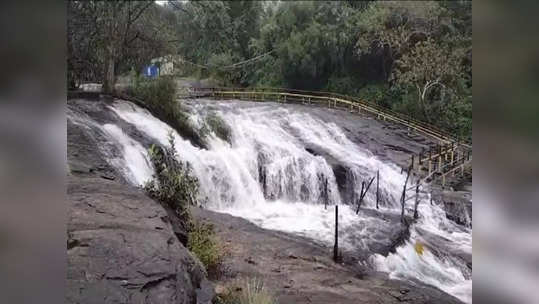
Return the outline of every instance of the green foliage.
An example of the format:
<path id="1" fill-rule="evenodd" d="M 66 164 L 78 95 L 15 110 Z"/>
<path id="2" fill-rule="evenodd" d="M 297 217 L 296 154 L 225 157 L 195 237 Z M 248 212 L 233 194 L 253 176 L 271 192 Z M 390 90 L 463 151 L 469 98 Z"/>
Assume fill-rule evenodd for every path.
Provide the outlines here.
<path id="1" fill-rule="evenodd" d="M 214 54 L 210 57 L 208 61 L 208 65 L 216 68 L 210 70 L 210 76 L 221 81 L 221 85 L 226 86 L 232 86 L 242 81 L 242 71 L 237 69 L 229 68 L 225 68 L 237 62 L 241 61 L 241 57 L 235 56 L 230 51 L 226 51 L 226 52 L 218 54 Z"/>
<path id="2" fill-rule="evenodd" d="M 266 23 L 261 27 L 259 38 L 253 40 L 251 45 L 258 53 L 262 53 L 274 50 L 272 64 L 273 70 L 280 74 L 283 86 L 304 89 L 320 89 L 326 86 L 327 81 L 331 75 L 344 69 L 347 61 L 351 59 L 352 53 L 352 26 L 349 21 L 353 11 L 352 7 L 340 2 L 283 2 L 265 21 Z"/>
<path id="3" fill-rule="evenodd" d="M 338 93 L 350 95 L 357 95 L 360 85 L 357 80 L 352 77 L 347 76 L 341 77 L 333 76 L 328 79 L 327 84 L 323 90 L 325 91 Z"/>
<path id="4" fill-rule="evenodd" d="M 194 62 L 207 63 L 215 55 L 225 54 L 242 60 L 247 59 L 253 55 L 249 46 L 250 40 L 258 35 L 260 17 L 263 11 L 261 2 L 253 1 L 188 1 L 175 3 L 177 15 L 177 26 L 178 46 L 182 55 L 187 59 Z"/>
<path id="5" fill-rule="evenodd" d="M 361 98 L 368 101 L 373 102 L 381 106 L 390 107 L 393 101 L 392 97 L 390 93 L 389 86 L 385 84 L 369 84 L 360 89 L 356 95 Z"/>
<path id="6" fill-rule="evenodd" d="M 190 59 L 211 66 L 206 73 L 227 86 L 266 86 L 329 91 L 356 96 L 428 122 L 465 137 L 470 137 L 468 123 L 471 119 L 471 83 L 471 4 L 467 1 L 370 1 L 363 2 L 345 1 L 285 1 L 272 4 L 254 4 L 246 2 L 189 2 L 181 5 L 178 31 L 182 32 L 181 53 Z M 269 52 L 267 56 L 246 65 L 232 68 L 222 68 L 252 57 Z"/>
<path id="7" fill-rule="evenodd" d="M 222 262 L 225 255 L 224 250 L 220 245 L 216 236 L 213 225 L 202 222 L 194 222 L 190 227 L 187 246 L 190 251 L 195 254 L 205 267 L 210 278 L 218 278 L 221 273 Z"/>
<path id="8" fill-rule="evenodd" d="M 130 89 L 129 93 L 140 99 L 142 99 L 148 107 L 158 112 L 162 112 L 172 110 L 174 113 L 175 104 L 176 86 L 173 80 L 167 77 L 160 77 L 157 79 L 144 81 L 140 76 L 136 78 L 134 87 Z"/>
<path id="9" fill-rule="evenodd" d="M 225 293 L 218 295 L 216 303 L 221 304 L 272 304 L 277 303 L 274 297 L 264 286 L 263 281 L 255 278 L 256 279 L 247 280 L 240 286 L 234 286 L 226 290 Z"/>
<path id="10" fill-rule="evenodd" d="M 116 6 L 112 4 L 75 1 L 68 6 L 68 77 L 71 85 L 76 85 L 78 78 L 94 78 L 105 73 L 106 62 L 115 61 L 118 70 L 126 72 L 133 67 L 137 71 L 152 58 L 166 54 L 177 54 L 194 64 L 186 64 L 181 70 L 198 77 L 216 79 L 224 86 L 265 86 L 312 90 L 325 90 L 357 96 L 437 125 L 451 132 L 470 138 L 472 69 L 471 1 L 280 1 L 270 2 L 248 1 L 174 1 L 165 7 L 141 2 L 134 5 L 122 0 Z M 203 138 L 190 125 L 175 103 L 150 101 L 153 112 L 198 146 L 204 146 Z M 126 30 L 127 35 L 114 35 L 120 39 L 114 39 L 104 30 L 109 25 L 118 25 L 115 30 Z M 147 99 L 169 99 L 165 92 L 139 92 Z M 133 23 L 126 22 L 133 10 L 147 6 L 142 15 Z M 267 55 L 252 61 L 246 60 L 263 54 Z M 115 13 L 119 18 L 111 18 Z"/>
<path id="11" fill-rule="evenodd" d="M 149 196 L 164 204 L 168 205 L 177 215 L 187 229 L 190 222 L 190 218 L 188 210 L 190 205 L 197 205 L 198 188 L 199 186 L 197 178 L 193 176 L 191 169 L 189 164 L 178 160 L 173 136 L 169 133 L 169 147 L 163 148 L 158 146 L 152 145 L 149 151 L 149 155 L 155 170 L 154 179 L 146 183 L 144 188 Z"/>
<path id="12" fill-rule="evenodd" d="M 67 47 L 68 79 L 71 84 L 84 81 L 103 82 L 104 92 L 111 93 L 114 89 L 116 75 L 129 72 L 132 67 L 138 71 L 153 58 L 163 54 L 175 53 L 175 45 L 168 42 L 173 39 L 173 21 L 175 17 L 171 11 L 157 4 L 153 1 L 121 1 L 68 1 L 67 6 Z"/>
<path id="13" fill-rule="evenodd" d="M 189 140 L 195 145 L 201 147 L 205 147 L 204 134 L 195 128 L 182 108 L 180 103 L 176 99 L 176 92 L 177 88 L 174 79 L 162 76 L 154 80 L 147 80 L 143 81 L 139 80 L 135 81 L 135 86 L 128 89 L 129 94 L 139 99 L 143 100 L 144 104 L 155 116 L 164 121 L 177 131 L 183 137 Z"/>
<path id="14" fill-rule="evenodd" d="M 466 98 L 467 87 L 465 83 L 466 77 L 466 70 L 461 63 L 464 56 L 464 49 L 437 43 L 429 37 L 427 40 L 419 42 L 407 53 L 398 60 L 394 75 L 397 85 L 415 93 L 415 102 L 411 99 L 406 101 L 407 108 L 401 109 L 418 117 L 460 136 L 467 138 L 471 136 L 471 126 L 466 122 L 471 121 L 471 98 Z"/>
<path id="15" fill-rule="evenodd" d="M 215 113 L 211 112 L 213 113 L 208 114 L 206 118 L 206 122 L 207 124 L 216 135 L 223 140 L 229 143 L 231 143 L 231 129 L 221 117 Z"/>
<path id="16" fill-rule="evenodd" d="M 169 135 L 169 146 L 164 148 L 158 146 L 152 145 L 149 150 L 149 155 L 155 170 L 154 179 L 146 183 L 144 188 L 150 197 L 166 205 L 173 210 L 179 219 L 183 229 L 188 232 L 187 242 L 187 246 L 190 251 L 195 254 L 205 267 L 210 277 L 217 278 L 222 272 L 222 262 L 225 255 L 224 248 L 219 243 L 212 225 L 201 222 L 192 222 L 189 210 L 190 206 L 198 205 L 199 183 L 197 178 L 193 175 L 189 164 L 178 160 L 175 146 L 174 137 L 171 132 Z"/>

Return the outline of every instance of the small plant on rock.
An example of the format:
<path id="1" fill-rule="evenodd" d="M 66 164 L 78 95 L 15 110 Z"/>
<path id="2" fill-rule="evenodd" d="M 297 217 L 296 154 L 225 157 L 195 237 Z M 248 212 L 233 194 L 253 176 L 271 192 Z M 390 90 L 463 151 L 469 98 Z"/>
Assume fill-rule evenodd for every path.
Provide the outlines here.
<path id="1" fill-rule="evenodd" d="M 150 158 L 155 169 L 154 179 L 145 184 L 144 188 L 150 196 L 160 202 L 168 205 L 175 213 L 188 230 L 190 221 L 189 210 L 189 205 L 197 205 L 198 188 L 199 186 L 198 179 L 192 174 L 190 164 L 177 160 L 177 154 L 173 135 L 169 132 L 169 147 L 163 147 L 152 145 L 149 151 Z"/>
<path id="2" fill-rule="evenodd" d="M 263 281 L 256 279 L 247 280 L 239 286 L 233 286 L 225 289 L 223 293 L 219 294 L 217 298 L 217 303 L 222 304 L 273 304 L 277 303 L 273 296 L 264 286 Z"/>
<path id="3" fill-rule="evenodd" d="M 190 227 L 187 248 L 196 255 L 206 268 L 209 277 L 216 279 L 221 275 L 222 263 L 224 256 L 224 248 L 221 247 L 215 234 L 213 225 L 202 222 L 193 222 Z"/>

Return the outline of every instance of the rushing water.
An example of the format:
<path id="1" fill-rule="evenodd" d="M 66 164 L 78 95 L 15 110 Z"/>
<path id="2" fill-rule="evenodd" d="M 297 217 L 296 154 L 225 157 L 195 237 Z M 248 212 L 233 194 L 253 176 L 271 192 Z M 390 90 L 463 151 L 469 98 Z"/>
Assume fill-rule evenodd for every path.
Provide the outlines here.
<path id="1" fill-rule="evenodd" d="M 333 241 L 334 212 L 332 208 L 324 208 L 324 185 L 327 181 L 329 205 L 339 204 L 341 238 L 345 249 L 352 251 L 356 249 L 369 250 L 373 244 L 383 243 L 384 233 L 394 224 L 376 216 L 356 212 L 340 196 L 336 178 L 329 159 L 348 168 L 355 191 L 359 192 L 362 182 L 380 172 L 380 188 L 382 196 L 381 214 L 396 215 L 401 213 L 399 199 L 405 179 L 396 165 L 380 160 L 367 150 L 349 139 L 337 124 L 325 122 L 305 112 L 294 111 L 272 104 L 264 104 L 248 107 L 234 107 L 231 102 L 214 103 L 211 107 L 206 103 L 195 104 L 190 118 L 194 125 L 202 126 L 206 114 L 211 111 L 217 112 L 231 128 L 232 138 L 231 144 L 210 133 L 208 140 L 209 150 L 197 148 L 182 138 L 166 124 L 154 117 L 147 111 L 125 101 L 116 101 L 109 109 L 125 122 L 133 126 L 148 138 L 167 146 L 169 133 L 173 134 L 180 159 L 189 162 L 200 183 L 200 199 L 205 202 L 207 208 L 245 218 L 265 228 L 295 233 L 328 245 Z M 386 256 L 374 253 L 368 258 L 368 263 L 378 270 L 387 272 L 391 277 L 401 279 L 413 278 L 435 286 L 471 304 L 472 281 L 470 272 L 458 254 L 471 255 L 471 229 L 461 227 L 446 219 L 444 211 L 438 205 L 431 205 L 428 192 L 420 192 L 419 221 L 412 226 L 410 240 Z M 108 161 L 122 172 L 131 183 L 140 185 L 151 178 L 152 170 L 145 147 L 115 124 L 101 124 L 70 110 L 67 117 L 73 122 L 96 130 L 122 153 L 114 156 L 109 152 Z M 362 209 L 375 209 L 375 191 L 368 191 Z M 422 255 L 418 254 L 415 248 L 417 241 L 426 244 Z M 261 182 L 262 171 L 266 182 Z M 100 149 L 108 150 L 106 145 Z"/>

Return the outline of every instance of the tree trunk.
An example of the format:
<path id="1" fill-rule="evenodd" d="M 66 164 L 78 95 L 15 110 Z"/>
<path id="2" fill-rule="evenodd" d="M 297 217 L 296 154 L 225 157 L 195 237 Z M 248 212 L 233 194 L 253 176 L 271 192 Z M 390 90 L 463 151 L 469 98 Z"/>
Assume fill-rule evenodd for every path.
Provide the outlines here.
<path id="1" fill-rule="evenodd" d="M 107 59 L 105 74 L 103 85 L 103 92 L 109 94 L 114 92 L 115 78 L 115 61 L 113 56 L 109 55 Z"/>
<path id="2" fill-rule="evenodd" d="M 419 98 L 419 103 L 424 116 L 426 121 L 429 123 L 431 123 L 430 115 L 428 113 L 427 107 L 424 99 L 424 95 L 420 95 Z"/>

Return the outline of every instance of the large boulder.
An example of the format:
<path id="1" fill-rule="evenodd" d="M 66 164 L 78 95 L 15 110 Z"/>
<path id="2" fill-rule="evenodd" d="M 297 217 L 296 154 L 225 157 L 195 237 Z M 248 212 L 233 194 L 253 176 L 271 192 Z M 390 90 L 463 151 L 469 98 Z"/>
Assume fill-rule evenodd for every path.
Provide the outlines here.
<path id="1" fill-rule="evenodd" d="M 174 233 L 166 212 L 160 205 L 147 197 L 141 191 L 120 183 L 99 177 L 87 177 L 69 176 L 67 192 L 70 206 L 69 211 L 67 252 L 68 256 L 67 290 L 66 299 L 68 303 L 197 303 L 197 294 L 203 294 L 213 289 L 207 285 L 204 268 L 178 240 Z"/>

